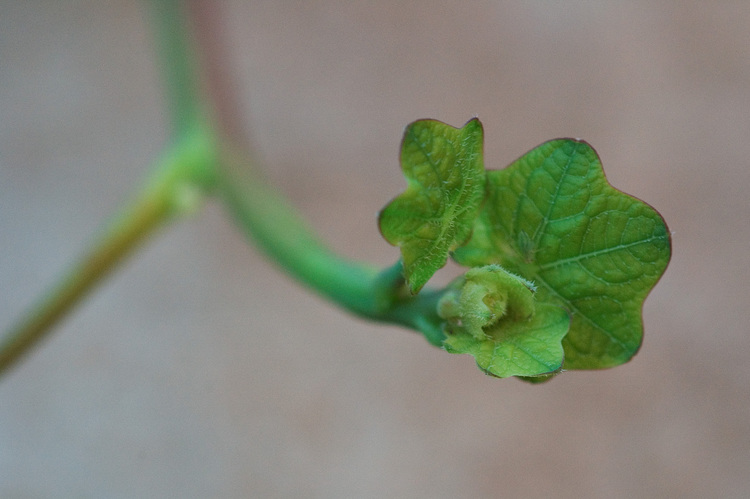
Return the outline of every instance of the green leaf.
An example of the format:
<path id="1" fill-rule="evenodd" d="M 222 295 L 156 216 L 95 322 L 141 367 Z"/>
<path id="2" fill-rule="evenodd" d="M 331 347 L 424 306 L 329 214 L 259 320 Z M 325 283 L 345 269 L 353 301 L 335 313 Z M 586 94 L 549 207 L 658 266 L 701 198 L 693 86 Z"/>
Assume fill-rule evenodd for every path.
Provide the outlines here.
<path id="1" fill-rule="evenodd" d="M 474 266 L 498 263 L 538 285 L 537 300 L 559 304 L 571 314 L 572 320 L 569 332 L 563 341 L 566 369 L 590 369 L 610 367 L 628 361 L 637 351 L 642 341 L 642 303 L 666 268 L 671 254 L 670 236 L 664 221 L 652 207 L 611 187 L 605 178 L 598 155 L 586 142 L 570 139 L 560 139 L 545 143 L 523 156 L 504 170 L 488 172 L 487 200 L 477 220 L 471 240 L 453 255 L 460 264 Z"/>
<path id="2" fill-rule="evenodd" d="M 478 119 L 472 119 L 462 128 L 458 129 L 436 120 L 420 120 L 409 125 L 405 131 L 401 148 L 401 166 L 407 181 L 407 189 L 384 208 L 379 217 L 379 224 L 382 235 L 389 243 L 401 247 L 404 275 L 412 294 L 416 294 L 438 269 L 446 264 L 449 253 L 468 239 L 484 195 L 485 178 L 482 154 L 483 136 L 482 126 Z"/>
<path id="3" fill-rule="evenodd" d="M 559 370 L 563 362 L 564 354 L 561 342 L 569 328 L 569 317 L 562 308 L 546 303 L 535 302 L 533 286 L 527 281 L 506 271 L 496 264 L 472 269 L 452 283 L 438 304 L 438 314 L 446 321 L 444 329 L 446 336 L 443 345 L 448 352 L 474 355 L 478 367 L 490 375 L 501 377 L 518 376 L 533 377 L 543 375 Z"/>

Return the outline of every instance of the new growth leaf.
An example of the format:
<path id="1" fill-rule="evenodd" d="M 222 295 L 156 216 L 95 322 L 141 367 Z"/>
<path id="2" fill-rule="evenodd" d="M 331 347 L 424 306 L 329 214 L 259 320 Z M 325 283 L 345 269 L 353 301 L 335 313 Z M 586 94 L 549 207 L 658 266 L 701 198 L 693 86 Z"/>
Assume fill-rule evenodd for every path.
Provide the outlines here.
<path id="1" fill-rule="evenodd" d="M 482 154 L 483 138 L 482 126 L 478 119 L 472 119 L 462 128 L 458 129 L 434 120 L 420 120 L 409 125 L 405 130 L 401 148 L 401 166 L 407 181 L 407 190 L 390 202 L 382 211 L 379 218 L 379 224 L 382 235 L 390 243 L 400 247 L 405 277 L 411 294 L 416 294 L 438 269 L 446 264 L 449 253 L 468 240 L 484 194 L 485 177 Z"/>
<path id="2" fill-rule="evenodd" d="M 449 255 L 470 269 L 442 292 L 437 311 L 444 335 L 442 345 L 448 352 L 473 354 L 481 370 L 498 377 L 515 376 L 540 379 L 562 369 L 594 369 L 614 366 L 628 361 L 639 350 L 643 334 L 641 311 L 645 299 L 664 271 L 671 255 L 670 235 L 661 216 L 647 204 L 613 188 L 606 180 L 598 155 L 587 143 L 574 139 L 556 139 L 535 148 L 503 170 L 483 171 L 481 123 L 475 118 L 459 129 L 433 120 L 414 121 L 405 131 L 401 152 L 401 165 L 409 187 L 381 212 L 379 223 L 384 238 L 401 249 L 404 277 L 411 294 L 416 294 L 438 269 L 444 266 Z"/>
<path id="3" fill-rule="evenodd" d="M 455 253 L 455 260 L 467 266 L 499 264 L 538 285 L 538 300 L 560 305 L 570 313 L 572 318 L 570 330 L 564 340 L 566 369 L 590 369 L 610 367 L 626 362 L 636 353 L 642 341 L 643 331 L 641 313 L 643 302 L 666 268 L 671 254 L 669 231 L 661 216 L 649 205 L 615 189 L 606 180 L 598 155 L 586 142 L 572 139 L 559 139 L 542 144 L 517 160 L 506 169 L 488 172 L 487 200 L 476 222 L 472 239 Z"/>

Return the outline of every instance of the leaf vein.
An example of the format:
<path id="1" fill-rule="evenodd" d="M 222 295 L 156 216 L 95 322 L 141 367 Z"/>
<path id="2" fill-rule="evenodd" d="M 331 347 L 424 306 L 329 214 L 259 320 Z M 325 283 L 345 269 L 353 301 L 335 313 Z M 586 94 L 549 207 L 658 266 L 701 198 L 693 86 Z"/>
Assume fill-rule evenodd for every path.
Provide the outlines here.
<path id="1" fill-rule="evenodd" d="M 618 345 L 625 350 L 631 349 L 615 336 L 614 333 L 606 329 L 595 322 L 574 305 L 571 300 L 566 299 L 561 295 L 542 278 L 541 276 L 537 275 L 535 280 L 542 284 L 548 291 L 562 301 L 566 307 L 578 317 L 579 317 L 590 325 L 603 333 L 609 340 Z M 619 303 L 618 301 L 613 299 L 615 302 Z"/>
<path id="2" fill-rule="evenodd" d="M 636 241 L 586 253 L 582 253 L 576 256 L 558 260 L 548 264 L 542 264 L 537 268 L 541 271 L 550 270 L 565 265 L 578 262 L 585 259 L 592 258 L 610 253 L 628 249 L 643 244 L 652 243 L 652 242 L 663 239 L 663 236 L 653 236 L 646 239 Z"/>

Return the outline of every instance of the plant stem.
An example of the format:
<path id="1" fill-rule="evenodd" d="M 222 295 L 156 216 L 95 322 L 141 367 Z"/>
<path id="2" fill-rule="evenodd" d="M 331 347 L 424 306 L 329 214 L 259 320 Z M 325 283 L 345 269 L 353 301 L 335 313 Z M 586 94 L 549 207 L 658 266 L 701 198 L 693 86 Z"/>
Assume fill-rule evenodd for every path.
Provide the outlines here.
<path id="1" fill-rule="evenodd" d="M 334 253 L 322 242 L 288 201 L 269 185 L 255 166 L 238 113 L 239 105 L 228 64 L 226 38 L 218 11 L 222 3 L 209 0 L 190 1 L 186 14 L 189 18 L 200 53 L 203 73 L 203 96 L 210 105 L 211 115 L 225 142 L 221 144 L 216 191 L 244 234 L 282 269 L 299 281 L 349 311 L 368 319 L 399 324 L 422 331 L 433 344 L 442 344 L 443 336 L 435 304 L 441 293 L 425 291 L 416 297 L 410 296 L 404 285 L 401 263 L 382 271 L 370 265 L 349 260 Z"/>
<path id="2" fill-rule="evenodd" d="M 160 163 L 151 180 L 136 199 L 109 227 L 94 245 L 0 342 L 0 373 L 11 367 L 100 282 L 158 228 L 182 212 L 191 211 L 204 194 L 211 191 L 219 195 L 246 235 L 292 276 L 346 309 L 365 318 L 398 324 L 421 331 L 432 344 L 441 345 L 443 337 L 436 305 L 441 293 L 426 291 L 411 297 L 405 286 L 400 263 L 384 271 L 340 257 L 324 245 L 285 199 L 268 186 L 251 166 L 250 154 L 242 145 L 240 123 L 231 114 L 232 97 L 220 74 L 209 74 L 206 83 L 200 79 L 199 62 L 192 43 L 190 17 L 205 14 L 202 3 L 190 9 L 180 0 L 156 0 L 152 5 L 160 43 L 160 53 L 168 91 L 175 146 Z M 219 28 L 216 22 L 198 23 L 203 31 L 201 42 Z M 215 58 L 220 56 L 217 39 L 205 55 Z M 215 59 L 206 64 L 210 71 L 216 72 L 221 68 Z M 209 111 L 216 112 L 217 123 L 208 122 Z M 223 134 L 224 143 L 215 140 L 215 134 Z M 208 123 L 218 125 L 216 130 L 209 130 Z"/>
<path id="3" fill-rule="evenodd" d="M 421 331 L 431 343 L 441 345 L 443 337 L 436 305 L 441 293 L 425 291 L 416 296 L 409 294 L 403 278 L 401 262 L 382 271 L 370 265 L 343 258 L 324 245 L 299 215 L 282 196 L 262 181 L 253 178 L 242 154 L 229 155 L 225 147 L 216 191 L 247 237 L 288 273 L 302 283 L 351 312 L 371 320 L 400 324 Z"/>
<path id="4" fill-rule="evenodd" d="M 166 218 L 167 204 L 157 197 L 149 196 L 137 201 L 120 222 L 116 223 L 84 257 L 70 269 L 57 286 L 37 304 L 29 312 L 7 335 L 0 346 L 0 372 L 7 369 L 35 344 L 87 294 L 121 261 Z"/>
<path id="5" fill-rule="evenodd" d="M 48 333 L 53 325 L 59 321 L 106 277 L 150 235 L 180 212 L 191 210 L 197 199 L 195 188 L 196 167 L 200 168 L 201 157 L 195 148 L 191 148 L 188 154 L 168 157 L 140 195 L 117 217 L 113 220 L 87 253 L 71 267 L 55 287 L 39 300 L 0 342 L 0 372 L 7 370 Z"/>
<path id="6" fill-rule="evenodd" d="M 208 0 L 193 0 L 186 12 L 202 57 L 200 61 L 203 72 L 203 97 L 210 106 L 211 116 L 225 142 L 221 144 L 216 191 L 245 235 L 291 276 L 347 310 L 368 319 L 399 324 L 421 331 L 432 344 L 441 345 L 444 338 L 436 305 L 442 293 L 425 291 L 416 297 L 409 295 L 404 284 L 401 262 L 383 272 L 370 265 L 352 261 L 336 254 L 325 245 L 286 199 L 269 185 L 254 164 L 245 133 L 238 115 L 239 104 L 227 62 L 226 39 L 218 13 L 221 3 Z"/>
<path id="7" fill-rule="evenodd" d="M 150 2 L 152 16 L 158 45 L 160 68 L 163 73 L 166 86 L 166 95 L 169 102 L 170 120 L 175 137 L 179 137 L 205 116 L 206 112 L 202 91 L 202 82 L 199 77 L 199 61 L 196 53 L 191 29 L 189 3 L 181 0 L 155 0 Z"/>

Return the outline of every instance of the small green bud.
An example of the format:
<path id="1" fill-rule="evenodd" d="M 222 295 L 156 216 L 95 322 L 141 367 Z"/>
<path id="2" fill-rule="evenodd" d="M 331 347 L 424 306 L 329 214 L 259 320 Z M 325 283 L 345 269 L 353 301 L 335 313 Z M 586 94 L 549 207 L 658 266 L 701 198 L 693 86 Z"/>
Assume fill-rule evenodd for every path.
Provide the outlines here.
<path id="1" fill-rule="evenodd" d="M 466 331 L 479 340 L 487 339 L 492 333 L 492 327 L 502 321 L 525 321 L 530 319 L 535 312 L 534 297 L 535 288 L 532 283 L 514 274 L 508 272 L 498 265 L 489 265 L 471 269 L 453 282 L 438 304 L 438 315 L 446 321 L 446 332 Z"/>

